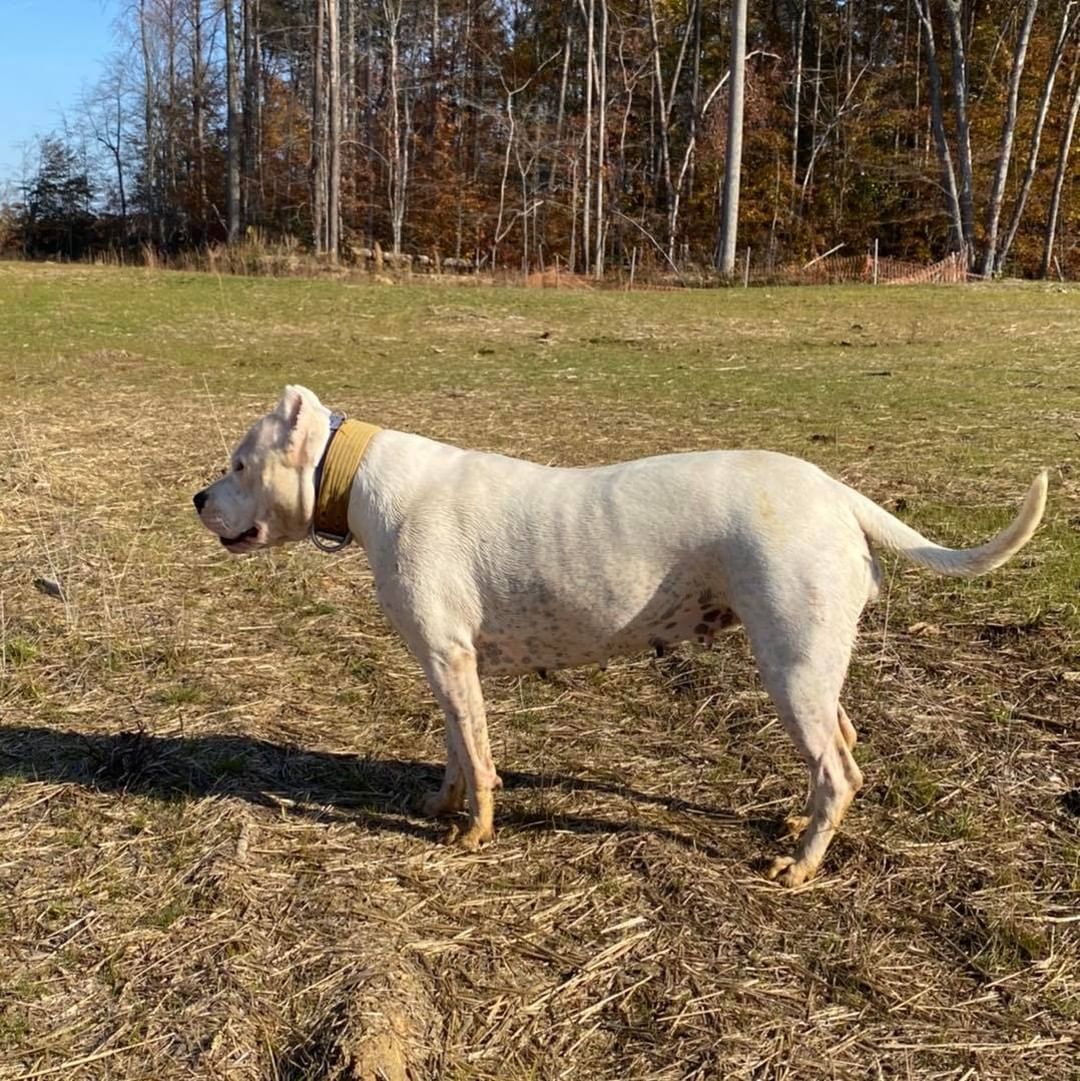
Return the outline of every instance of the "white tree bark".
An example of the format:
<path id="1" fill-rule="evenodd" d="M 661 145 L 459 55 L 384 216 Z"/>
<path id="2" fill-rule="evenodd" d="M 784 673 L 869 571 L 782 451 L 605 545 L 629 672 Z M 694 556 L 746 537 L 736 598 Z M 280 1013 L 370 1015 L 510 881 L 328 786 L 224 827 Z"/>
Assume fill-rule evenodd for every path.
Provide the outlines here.
<path id="1" fill-rule="evenodd" d="M 327 190 L 327 249 L 332 263 L 337 263 L 340 247 L 340 232 L 341 146 L 342 138 L 341 115 L 340 56 L 339 32 L 340 20 L 337 0 L 327 0 L 327 39 L 329 63 L 329 74 L 327 84 L 329 131 Z"/>
<path id="2" fill-rule="evenodd" d="M 731 23 L 732 31 L 728 131 L 722 205 L 720 247 L 718 266 L 723 274 L 730 276 L 734 274 L 740 197 L 746 53 L 747 0 L 733 0 Z"/>
<path id="3" fill-rule="evenodd" d="M 604 269 L 604 190 L 606 171 L 607 62 L 608 40 L 608 12 L 606 0 L 599 0 L 601 19 L 600 25 L 598 66 L 599 70 L 599 106 L 596 169 L 595 228 L 595 253 L 593 263 L 594 276 L 598 280 L 602 280 Z"/>
<path id="4" fill-rule="evenodd" d="M 227 167 L 226 200 L 227 233 L 228 243 L 233 245 L 239 239 L 241 226 L 240 157 L 241 153 L 240 110 L 240 92 L 237 50 L 236 19 L 233 0 L 226 0 L 224 5 L 226 38 L 227 124 Z"/>
<path id="5" fill-rule="evenodd" d="M 1060 212 L 1062 191 L 1067 170 L 1067 165 L 1080 107 L 1080 78 L 1076 78 L 1074 73 L 1074 81 L 1067 119 L 1063 128 L 1059 145 L 1058 157 L 1044 236 L 1044 250 L 1040 270 L 1040 278 L 1048 278 L 1053 255 L 1053 249 Z"/>
<path id="6" fill-rule="evenodd" d="M 944 123 L 942 84 L 940 68 L 937 61 L 936 47 L 929 0 L 914 0 L 922 30 L 922 38 L 925 43 L 929 82 L 931 124 L 942 172 L 942 182 L 951 228 L 953 250 L 961 250 L 965 243 L 965 235 L 955 171 Z"/>
<path id="7" fill-rule="evenodd" d="M 388 196 L 391 219 L 393 255 L 398 258 L 401 254 L 409 162 L 408 147 L 408 107 L 403 108 L 400 72 L 400 30 L 402 18 L 402 0 L 383 0 L 383 11 L 386 22 L 388 50 L 388 84 L 390 103 L 390 152 L 388 156 Z"/>
<path id="8" fill-rule="evenodd" d="M 587 275 L 590 269 L 591 249 L 592 164 L 593 94 L 593 70 L 594 58 L 595 0 L 588 0 L 586 23 L 586 100 L 584 124 L 585 162 L 584 193 L 584 204 L 582 226 L 582 243 L 584 271 Z"/>
<path id="9" fill-rule="evenodd" d="M 146 0 L 139 0 L 139 21 L 140 41 L 143 64 L 144 132 L 144 165 L 150 235 L 154 234 L 159 220 L 158 201 L 157 150 L 155 111 L 157 104 L 157 81 L 153 58 L 150 29 Z"/>
<path id="10" fill-rule="evenodd" d="M 312 47 L 312 119 L 311 146 L 312 174 L 313 240 L 315 254 L 320 255 L 326 251 L 326 149 L 325 86 L 323 57 L 324 53 L 325 0 L 315 0 L 315 18 Z"/>
<path id="11" fill-rule="evenodd" d="M 1008 84 L 1006 111 L 1003 126 L 1000 151 L 988 203 L 985 245 L 979 272 L 984 276 L 991 276 L 996 265 L 999 223 L 1006 181 L 1011 160 L 1017 117 L 1020 81 L 1024 68 L 1032 27 L 1038 7 L 1038 0 L 1027 0 L 1024 16 L 1017 37 Z"/>
<path id="12" fill-rule="evenodd" d="M 964 241 L 969 260 L 974 257 L 974 189 L 970 139 L 970 124 L 968 114 L 968 92 L 966 58 L 963 21 L 963 0 L 945 0 L 945 8 L 950 35 L 953 107 L 956 119 L 957 153 L 959 172 L 959 202 Z"/>
<path id="13" fill-rule="evenodd" d="M 1007 258 L 1018 230 L 1037 169 L 1042 135 L 1047 117 L 1057 75 L 1064 57 L 1066 44 L 1074 34 L 1080 15 L 1075 4 L 1071 1 L 1064 6 L 1056 44 L 1051 55 L 1036 111 L 1026 166 L 1005 235 L 996 255 L 994 271 L 999 273 Z"/>
<path id="14" fill-rule="evenodd" d="M 803 75 L 803 62 L 807 0 L 800 0 L 800 5 L 796 33 L 795 64 L 793 95 L 793 113 L 791 171 L 792 198 L 794 199 L 797 186 L 799 138 L 800 132 L 800 111 Z"/>

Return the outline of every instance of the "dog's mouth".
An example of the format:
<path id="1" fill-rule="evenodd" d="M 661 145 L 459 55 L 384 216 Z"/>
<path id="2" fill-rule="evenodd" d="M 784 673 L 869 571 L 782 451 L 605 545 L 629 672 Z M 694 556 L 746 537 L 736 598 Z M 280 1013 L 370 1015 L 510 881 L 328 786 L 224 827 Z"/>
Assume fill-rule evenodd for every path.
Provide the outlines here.
<path id="1" fill-rule="evenodd" d="M 232 537 L 219 537 L 220 543 L 229 550 L 237 551 L 241 551 L 245 550 L 258 540 L 260 531 L 258 525 L 254 525 L 242 533 Z"/>

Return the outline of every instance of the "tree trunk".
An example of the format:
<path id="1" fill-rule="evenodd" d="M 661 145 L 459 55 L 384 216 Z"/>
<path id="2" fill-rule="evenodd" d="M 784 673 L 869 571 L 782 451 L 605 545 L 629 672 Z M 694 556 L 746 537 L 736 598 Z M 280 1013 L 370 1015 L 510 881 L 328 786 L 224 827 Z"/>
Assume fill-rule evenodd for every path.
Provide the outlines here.
<path id="1" fill-rule="evenodd" d="M 964 241 L 969 261 L 974 257 L 974 206 L 973 175 L 970 140 L 970 126 L 967 109 L 968 101 L 968 89 L 966 73 L 966 52 L 963 22 L 963 0 L 945 0 L 945 7 L 950 35 L 953 107 L 955 112 L 957 136 L 957 153 L 959 168 L 959 202 Z"/>
<path id="2" fill-rule="evenodd" d="M 230 245 L 235 244 L 239 238 L 241 226 L 240 159 L 240 94 L 237 61 L 237 51 L 234 0 L 225 0 L 227 107 L 227 165 L 226 198 L 227 240 Z"/>
<path id="3" fill-rule="evenodd" d="M 606 150 L 607 62 L 608 36 L 608 12 L 606 0 L 599 0 L 601 17 L 599 53 L 599 79 L 600 83 L 597 152 L 595 222 L 595 240 L 594 275 L 597 281 L 602 280 L 604 268 L 604 219 L 603 215 L 606 166 L 605 154 Z"/>
<path id="4" fill-rule="evenodd" d="M 387 25 L 388 67 L 388 87 L 390 102 L 390 152 L 387 157 L 389 162 L 388 193 L 392 233 L 392 249 L 396 259 L 401 253 L 408 163 L 406 134 L 402 125 L 402 108 L 400 82 L 399 32 L 402 15 L 402 0 L 383 0 L 383 9 Z"/>
<path id="5" fill-rule="evenodd" d="M 942 172 L 943 186 L 951 226 L 953 250 L 962 250 L 965 244 L 965 234 L 960 201 L 952 159 L 944 124 L 942 82 L 940 69 L 938 63 L 929 0 L 914 0 L 922 29 L 922 35 L 926 48 L 926 59 L 930 85 L 930 109 L 932 128 Z"/>
<path id="6" fill-rule="evenodd" d="M 700 105 L 702 34 L 702 0 L 694 0 L 693 9 L 693 32 L 694 36 L 691 90 L 690 129 L 690 142 L 696 145 L 698 130 L 701 119 Z M 692 197 L 694 186 L 694 158 L 692 154 L 690 164 L 690 171 L 688 181 L 688 191 Z"/>
<path id="7" fill-rule="evenodd" d="M 1038 0 L 1027 0 L 1026 8 L 1014 51 L 1008 86 L 1006 111 L 1002 133 L 1001 146 L 988 204 L 985 246 L 979 272 L 988 278 L 993 272 L 996 264 L 998 231 L 1005 186 L 1011 159 L 1017 116 L 1020 80 L 1024 69 L 1031 31 L 1038 5 Z"/>
<path id="8" fill-rule="evenodd" d="M 191 10 L 192 36 L 191 54 L 192 104 L 195 183 L 196 202 L 194 215 L 199 227 L 199 239 L 201 243 L 206 243 L 207 221 L 207 192 L 205 138 L 205 68 L 203 56 L 201 0 L 192 0 Z"/>
<path id="9" fill-rule="evenodd" d="M 179 114 L 176 69 L 176 54 L 178 34 L 175 0 L 166 0 L 161 7 L 161 13 L 165 19 L 165 36 L 168 98 L 167 105 L 163 110 L 165 154 L 165 195 L 163 211 L 160 217 L 160 242 L 163 247 L 172 239 L 175 233 L 178 188 L 177 177 L 177 123 Z"/>
<path id="10" fill-rule="evenodd" d="M 994 270 L 999 273 L 1008 256 L 1020 223 L 1037 169 L 1042 134 L 1047 117 L 1057 74 L 1063 59 L 1067 42 L 1075 31 L 1078 16 L 1073 14 L 1075 5 L 1071 2 L 1064 6 L 1057 40 L 1051 56 L 1037 107 L 1026 166 L 1004 239 L 997 252 Z"/>
<path id="11" fill-rule="evenodd" d="M 312 43 L 312 122 L 311 139 L 313 231 L 313 246 L 316 255 L 324 254 L 326 247 L 326 182 L 325 93 L 323 68 L 325 0 L 315 0 L 315 18 Z"/>
<path id="12" fill-rule="evenodd" d="M 357 75 L 356 24 L 356 0 L 345 0 L 345 32 L 342 93 L 342 130 L 343 134 L 342 167 L 345 177 L 346 201 L 343 205 L 342 214 L 343 227 L 346 219 L 351 216 L 355 222 L 357 181 L 356 172 L 356 145 L 358 137 L 356 98 Z"/>
<path id="13" fill-rule="evenodd" d="M 746 52 L 747 0 L 733 0 L 731 22 L 731 51 L 728 129 L 721 218 L 720 246 L 718 265 L 723 274 L 730 277 L 734 273 L 740 196 Z"/>
<path id="14" fill-rule="evenodd" d="M 242 196 L 243 218 L 246 224 L 258 219 L 260 212 L 261 131 L 260 56 L 259 33 L 260 9 L 259 0 L 243 0 L 243 86 L 242 167 Z"/>
<path id="15" fill-rule="evenodd" d="M 594 29 L 595 23 L 595 0 L 588 0 L 586 23 L 586 99 L 584 125 L 585 157 L 584 202 L 582 233 L 583 268 L 587 275 L 590 269 L 591 247 L 592 152 L 593 100 Z"/>
<path id="16" fill-rule="evenodd" d="M 1062 131 L 1055 174 L 1044 236 L 1044 250 L 1040 268 L 1040 277 L 1044 279 L 1048 278 L 1052 259 L 1056 231 L 1060 213 L 1062 191 L 1067 170 L 1068 160 L 1080 106 L 1080 81 L 1074 69 L 1072 92 L 1067 119 Z"/>
<path id="17" fill-rule="evenodd" d="M 338 0 L 326 0 L 328 33 L 329 75 L 327 91 L 329 119 L 329 145 L 327 211 L 328 220 L 327 233 L 327 247 L 332 264 L 338 261 L 340 243 L 340 203 L 341 169 L 340 163 L 341 141 L 341 110 L 339 21 Z"/>
<path id="18" fill-rule="evenodd" d="M 147 17 L 146 0 L 139 0 L 139 24 L 144 80 L 144 165 L 147 203 L 148 233 L 151 238 L 155 235 L 158 218 L 157 152 L 154 117 L 156 101 L 156 90 L 151 50 L 150 33 Z"/>
<path id="19" fill-rule="evenodd" d="M 566 106 L 572 46 L 572 20 L 567 20 L 566 34 L 554 137 L 549 168 L 548 190 L 553 192 L 556 188 L 558 168 L 562 154 L 562 141 L 566 110 Z"/>
<path id="20" fill-rule="evenodd" d="M 804 46 L 807 0 L 801 0 L 797 24 L 795 48 L 795 66 L 793 96 L 793 114 L 791 168 L 792 199 L 794 200 L 797 183 L 797 172 L 800 126 L 800 111 L 802 87 Z"/>
<path id="21" fill-rule="evenodd" d="M 127 238 L 128 229 L 127 214 L 127 203 L 125 190 L 123 161 L 121 151 L 123 129 L 122 114 L 122 97 L 118 91 L 116 98 L 116 119 L 115 136 L 113 144 L 114 163 L 117 176 L 118 192 L 120 202 L 121 224 L 121 235 L 123 239 Z"/>

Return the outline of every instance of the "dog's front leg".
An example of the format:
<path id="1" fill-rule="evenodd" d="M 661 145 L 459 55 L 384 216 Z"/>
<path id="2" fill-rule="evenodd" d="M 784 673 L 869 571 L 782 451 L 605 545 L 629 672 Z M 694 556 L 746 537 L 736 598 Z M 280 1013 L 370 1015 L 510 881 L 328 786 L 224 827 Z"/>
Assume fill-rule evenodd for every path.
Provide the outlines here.
<path id="1" fill-rule="evenodd" d="M 433 653 L 425 665 L 430 685 L 445 715 L 448 756 L 446 777 L 440 791 L 434 794 L 429 806 L 440 814 L 450 810 L 455 796 L 460 803 L 460 788 L 464 788 L 469 804 L 469 826 L 462 832 L 453 827 L 447 840 L 472 851 L 493 837 L 493 790 L 500 783 L 490 753 L 484 704 L 474 654 L 468 649 L 452 648 Z"/>

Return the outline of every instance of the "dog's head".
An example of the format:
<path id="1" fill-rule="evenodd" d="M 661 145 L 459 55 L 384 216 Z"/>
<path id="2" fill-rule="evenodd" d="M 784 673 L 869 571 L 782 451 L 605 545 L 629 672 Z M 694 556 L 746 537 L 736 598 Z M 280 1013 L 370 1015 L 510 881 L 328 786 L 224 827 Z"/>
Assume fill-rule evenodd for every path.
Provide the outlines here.
<path id="1" fill-rule="evenodd" d="M 238 553 L 306 538 L 314 511 L 314 473 L 329 436 L 329 412 L 312 392 L 301 386 L 287 386 L 276 408 L 256 422 L 232 452 L 229 467 L 222 477 L 194 495 L 193 501 L 201 521 L 230 552 Z"/>

